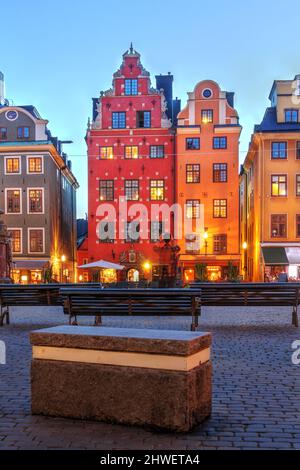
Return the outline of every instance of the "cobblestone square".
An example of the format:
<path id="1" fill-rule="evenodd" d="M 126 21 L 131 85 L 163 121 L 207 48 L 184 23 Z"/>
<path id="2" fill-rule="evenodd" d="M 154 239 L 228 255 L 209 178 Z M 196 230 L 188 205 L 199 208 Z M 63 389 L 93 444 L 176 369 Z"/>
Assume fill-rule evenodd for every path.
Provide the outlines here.
<path id="1" fill-rule="evenodd" d="M 11 325 L 0 328 L 0 339 L 6 343 L 7 365 L 0 365 L 0 449 L 103 449 L 116 450 L 145 449 L 149 450 L 230 449 L 300 449 L 300 367 L 292 364 L 292 342 L 300 338 L 300 330 L 291 326 L 291 309 L 269 308 L 205 308 L 200 322 L 201 331 L 211 331 L 213 335 L 213 412 L 211 418 L 188 434 L 159 433 L 138 428 L 91 422 L 32 416 L 30 412 L 30 370 L 31 350 L 29 342 L 29 332 L 35 329 L 67 323 L 61 308 L 26 308 L 20 307 L 11 310 Z M 190 329 L 190 317 L 145 318 L 105 317 L 103 325 L 151 328 Z M 92 324 L 93 318 L 81 319 L 80 324 Z"/>

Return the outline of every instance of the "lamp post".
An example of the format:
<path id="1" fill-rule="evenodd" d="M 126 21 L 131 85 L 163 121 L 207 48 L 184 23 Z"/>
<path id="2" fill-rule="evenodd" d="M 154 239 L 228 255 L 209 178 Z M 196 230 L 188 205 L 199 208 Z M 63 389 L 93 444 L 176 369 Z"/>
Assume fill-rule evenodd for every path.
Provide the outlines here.
<path id="1" fill-rule="evenodd" d="M 208 246 L 208 227 L 205 227 L 204 231 L 205 249 L 205 256 L 207 256 Z"/>
<path id="2" fill-rule="evenodd" d="M 61 257 L 61 282 L 63 282 L 64 264 L 66 261 L 66 256 L 63 254 Z"/>

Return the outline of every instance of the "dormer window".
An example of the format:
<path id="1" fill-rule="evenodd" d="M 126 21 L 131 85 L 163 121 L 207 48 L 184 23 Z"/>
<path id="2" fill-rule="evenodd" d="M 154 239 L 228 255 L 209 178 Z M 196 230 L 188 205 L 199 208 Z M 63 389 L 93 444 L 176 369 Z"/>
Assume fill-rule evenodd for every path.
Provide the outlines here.
<path id="1" fill-rule="evenodd" d="M 0 140 L 6 140 L 7 138 L 7 128 L 5 127 L 0 127 Z"/>
<path id="2" fill-rule="evenodd" d="M 125 95 L 137 95 L 138 93 L 138 80 L 136 79 L 125 79 Z"/>
<path id="3" fill-rule="evenodd" d="M 296 109 L 286 109 L 285 112 L 285 122 L 288 123 L 297 123 L 298 121 L 298 110 Z"/>
<path id="4" fill-rule="evenodd" d="M 20 139 L 28 139 L 30 135 L 30 132 L 29 127 L 18 127 L 17 130 L 17 138 Z"/>

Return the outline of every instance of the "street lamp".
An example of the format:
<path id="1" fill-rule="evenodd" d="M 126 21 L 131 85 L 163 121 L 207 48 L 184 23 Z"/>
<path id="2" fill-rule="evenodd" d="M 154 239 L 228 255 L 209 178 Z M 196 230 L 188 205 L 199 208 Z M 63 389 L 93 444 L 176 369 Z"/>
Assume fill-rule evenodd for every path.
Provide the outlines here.
<path id="1" fill-rule="evenodd" d="M 243 250 L 247 250 L 248 246 L 248 245 L 246 241 L 244 241 L 242 245 Z"/>
<path id="2" fill-rule="evenodd" d="M 63 282 L 64 264 L 66 261 L 66 256 L 63 254 L 61 257 L 61 282 Z"/>
<path id="3" fill-rule="evenodd" d="M 205 248 L 205 256 L 207 255 L 208 245 L 208 227 L 205 227 L 204 232 Z"/>

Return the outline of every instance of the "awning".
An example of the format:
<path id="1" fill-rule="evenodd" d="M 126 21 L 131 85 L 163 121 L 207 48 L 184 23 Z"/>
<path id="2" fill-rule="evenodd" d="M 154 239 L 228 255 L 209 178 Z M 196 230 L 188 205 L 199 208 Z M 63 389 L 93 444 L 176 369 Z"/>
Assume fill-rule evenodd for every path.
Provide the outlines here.
<path id="1" fill-rule="evenodd" d="M 289 261 L 284 247 L 262 247 L 262 249 L 264 260 L 266 265 L 289 265 Z"/>
<path id="2" fill-rule="evenodd" d="M 49 262 L 46 260 L 15 260 L 17 261 L 13 261 L 13 265 L 12 268 L 15 269 L 35 270 L 43 270 L 47 264 Z"/>
<path id="3" fill-rule="evenodd" d="M 91 263 L 90 263 L 83 265 L 77 267 L 86 269 L 90 268 L 107 269 L 123 270 L 124 268 L 124 266 L 114 263 L 109 262 L 102 260 L 98 260 L 98 261 Z"/>
<path id="4" fill-rule="evenodd" d="M 300 247 L 286 247 L 285 249 L 288 260 L 290 265 L 300 265 Z"/>

